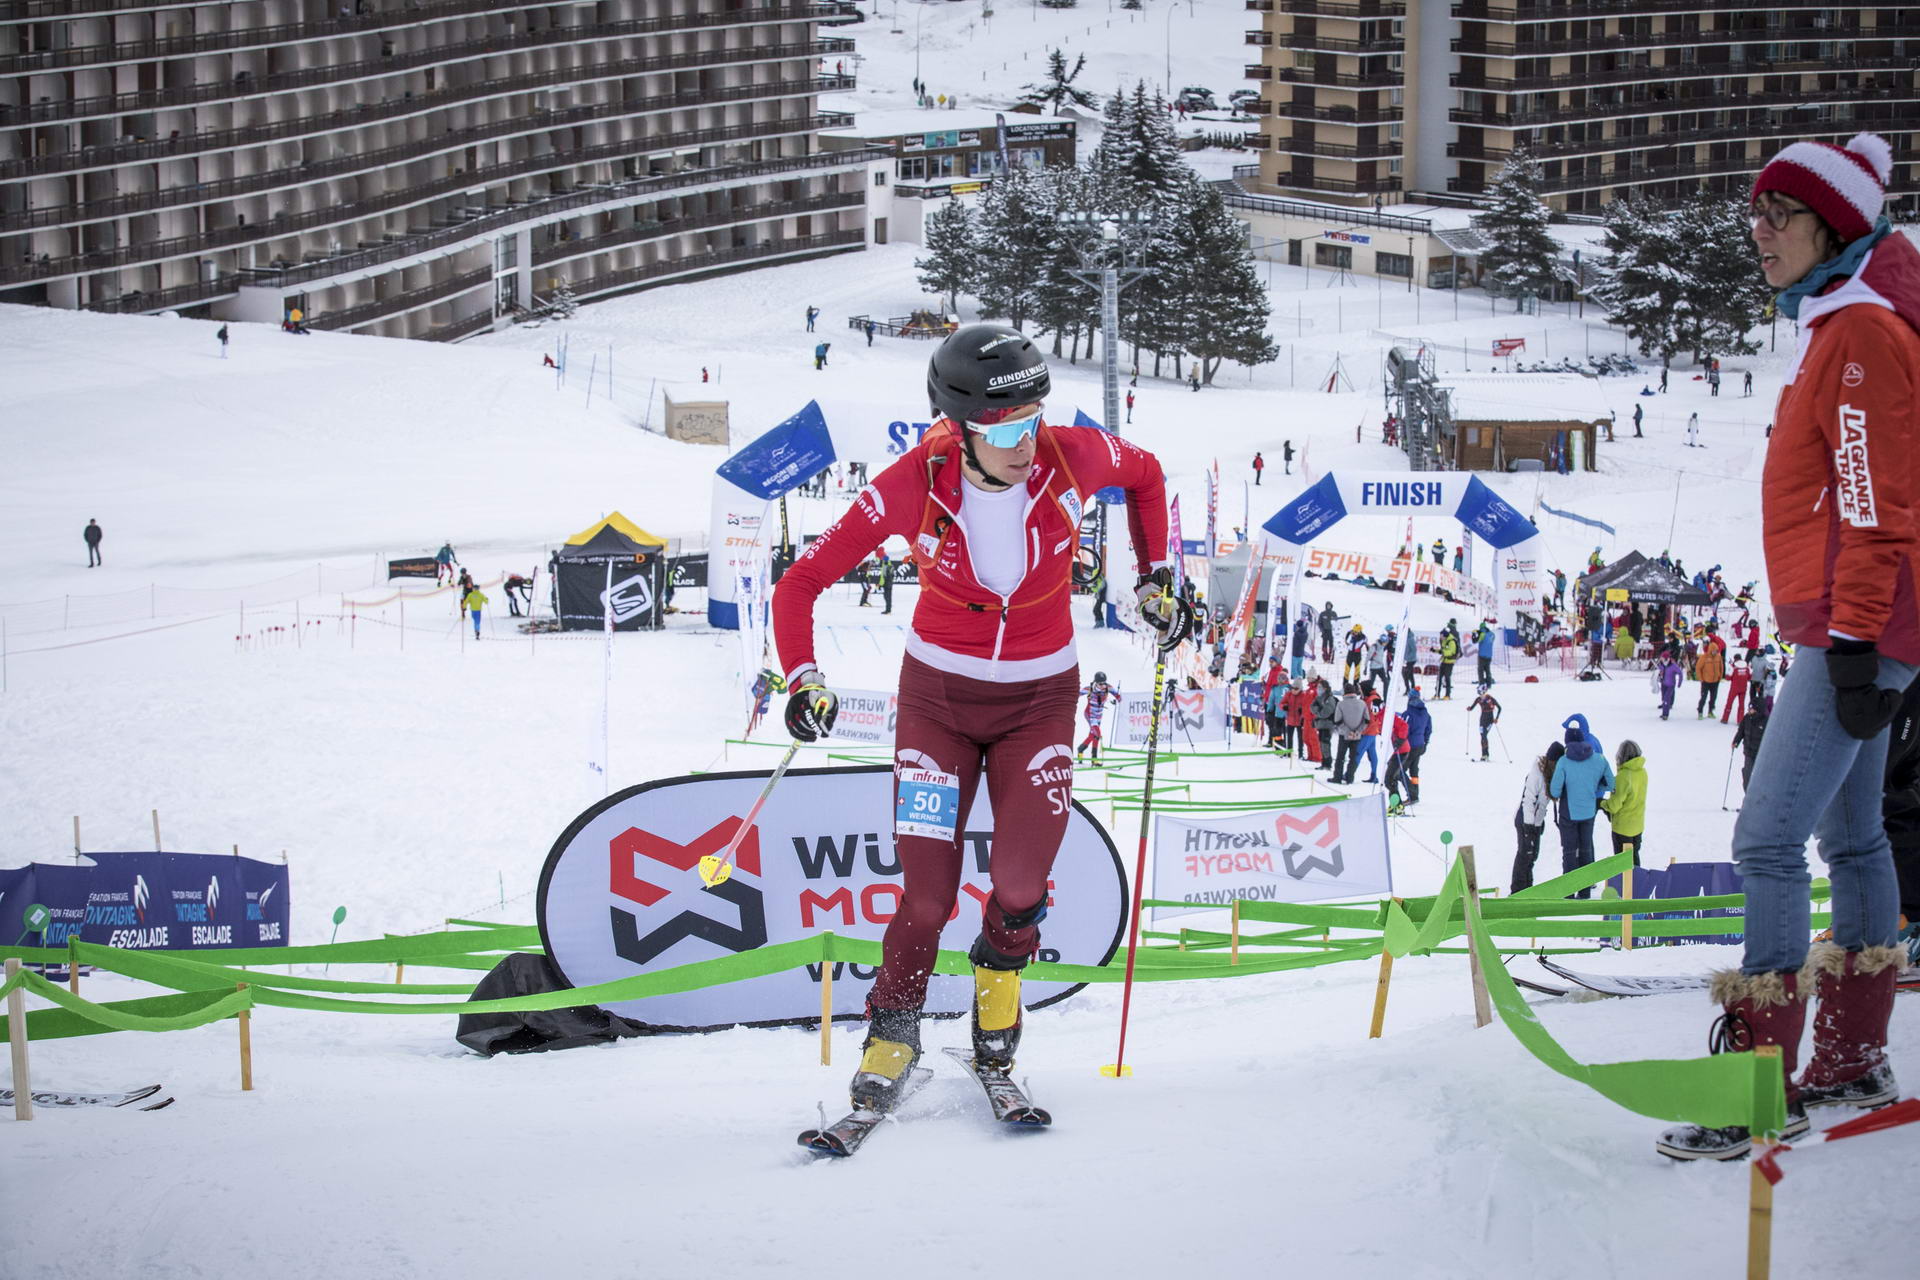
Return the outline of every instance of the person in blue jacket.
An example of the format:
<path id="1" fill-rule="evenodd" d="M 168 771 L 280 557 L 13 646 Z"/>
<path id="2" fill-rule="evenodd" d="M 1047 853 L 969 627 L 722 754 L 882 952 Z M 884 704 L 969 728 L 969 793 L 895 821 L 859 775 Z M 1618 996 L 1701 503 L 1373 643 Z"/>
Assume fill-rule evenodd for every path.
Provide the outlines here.
<path id="1" fill-rule="evenodd" d="M 1412 804 L 1419 802 L 1420 762 L 1431 736 L 1432 728 L 1431 716 L 1418 688 L 1410 685 L 1408 689 L 1406 709 L 1403 716 L 1408 730 L 1408 752 L 1402 763 L 1402 771 L 1407 793 L 1405 803 Z"/>
<path id="2" fill-rule="evenodd" d="M 1583 714 L 1575 713 L 1565 719 L 1560 727 L 1564 730 L 1577 728 L 1596 752 L 1604 753 L 1604 748 L 1596 736 L 1592 734 L 1587 718 Z"/>
<path id="3" fill-rule="evenodd" d="M 1473 635 L 1477 645 L 1477 673 L 1476 684 L 1484 686 L 1491 685 L 1493 681 L 1491 664 L 1494 653 L 1494 628 L 1492 622 L 1483 622 Z"/>
<path id="4" fill-rule="evenodd" d="M 1580 727 L 1569 727 L 1565 735 L 1566 753 L 1556 764 L 1549 786 L 1550 796 L 1566 801 L 1565 818 L 1560 828 L 1564 874 L 1594 861 L 1593 830 L 1600 797 L 1610 792 L 1614 784 L 1614 774 L 1608 760 Z M 1584 889 L 1576 896 L 1589 897 L 1592 890 Z"/>
<path id="5" fill-rule="evenodd" d="M 1296 619 L 1292 630 L 1290 676 L 1294 679 L 1301 679 L 1304 675 L 1304 669 L 1311 642 L 1311 630 L 1306 617 Z"/>

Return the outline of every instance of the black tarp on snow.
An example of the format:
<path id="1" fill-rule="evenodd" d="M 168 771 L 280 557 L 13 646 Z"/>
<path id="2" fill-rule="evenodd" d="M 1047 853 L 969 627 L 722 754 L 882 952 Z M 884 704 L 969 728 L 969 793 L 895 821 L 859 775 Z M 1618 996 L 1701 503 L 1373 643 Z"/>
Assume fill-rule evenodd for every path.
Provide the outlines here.
<path id="1" fill-rule="evenodd" d="M 1711 597 L 1670 569 L 1665 568 L 1635 550 L 1616 561 L 1578 579 L 1576 586 L 1578 595 L 1595 594 L 1604 601 L 1609 590 L 1626 590 L 1628 602 L 1684 606 L 1706 606 L 1712 603 Z"/>
<path id="2" fill-rule="evenodd" d="M 590 1005 L 551 1010 L 502 1013 L 463 1014 L 457 1021 L 456 1038 L 462 1045 L 487 1057 L 499 1053 L 526 1053 L 568 1048 L 646 1034 L 644 1026 Z M 475 986 L 470 1001 L 501 999 L 567 989 L 568 985 L 545 955 L 517 953 L 505 957 Z"/>
<path id="3" fill-rule="evenodd" d="M 571 538 L 551 558 L 555 610 L 563 630 L 600 630 L 604 625 L 607 599 L 612 599 L 614 630 L 652 629 L 663 626 L 667 577 L 666 544 L 616 512 Z"/>

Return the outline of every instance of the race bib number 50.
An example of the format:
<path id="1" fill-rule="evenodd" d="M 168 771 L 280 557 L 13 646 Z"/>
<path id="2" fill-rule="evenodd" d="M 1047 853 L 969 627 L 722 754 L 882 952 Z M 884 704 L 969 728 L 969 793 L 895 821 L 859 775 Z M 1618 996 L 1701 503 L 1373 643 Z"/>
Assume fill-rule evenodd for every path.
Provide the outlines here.
<path id="1" fill-rule="evenodd" d="M 959 817 L 959 783 L 956 775 L 923 768 L 908 769 L 902 768 L 897 776 L 895 828 L 897 834 L 922 836 L 943 840 L 954 839 Z"/>

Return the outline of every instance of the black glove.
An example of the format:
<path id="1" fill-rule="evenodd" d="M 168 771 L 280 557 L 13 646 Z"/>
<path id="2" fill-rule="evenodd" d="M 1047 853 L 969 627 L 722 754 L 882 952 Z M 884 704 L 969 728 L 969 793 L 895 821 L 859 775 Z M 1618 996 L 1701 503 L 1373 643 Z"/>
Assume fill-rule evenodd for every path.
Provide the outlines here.
<path id="1" fill-rule="evenodd" d="M 1857 740 L 1871 740 L 1888 726 L 1898 711 L 1902 698 L 1901 690 L 1880 688 L 1873 683 L 1878 673 L 1879 661 L 1875 645 L 1868 641 L 1840 639 L 1836 637 L 1827 652 L 1827 674 L 1835 690 L 1836 714 L 1842 728 Z"/>
<path id="2" fill-rule="evenodd" d="M 1170 567 L 1162 566 L 1138 578 L 1135 593 L 1141 616 L 1147 623 L 1161 633 L 1156 643 L 1161 652 L 1171 651 L 1191 635 L 1195 625 L 1195 614 L 1191 605 L 1172 591 L 1173 575 Z"/>
<path id="3" fill-rule="evenodd" d="M 829 734 L 837 715 L 837 696 L 824 686 L 824 679 L 817 670 L 807 669 L 795 678 L 785 714 L 785 725 L 793 738 L 804 743 L 810 743 Z"/>

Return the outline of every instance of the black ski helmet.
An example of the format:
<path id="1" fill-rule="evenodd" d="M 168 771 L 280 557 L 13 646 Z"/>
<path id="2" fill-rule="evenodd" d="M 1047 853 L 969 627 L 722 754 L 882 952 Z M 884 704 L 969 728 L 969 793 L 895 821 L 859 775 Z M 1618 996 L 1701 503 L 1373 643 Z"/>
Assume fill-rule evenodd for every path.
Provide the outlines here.
<path id="1" fill-rule="evenodd" d="M 1047 397 L 1051 382 L 1044 357 L 1029 337 L 1010 327 L 996 324 L 974 324 L 960 328 L 941 343 L 930 358 L 927 386 L 931 409 L 960 425 L 987 409 L 1006 408 L 1035 403 Z"/>
<path id="2" fill-rule="evenodd" d="M 1093 676 L 1093 683 L 1098 684 L 1103 684 L 1107 682 L 1107 674 L 1103 671 L 1096 671 Z"/>

